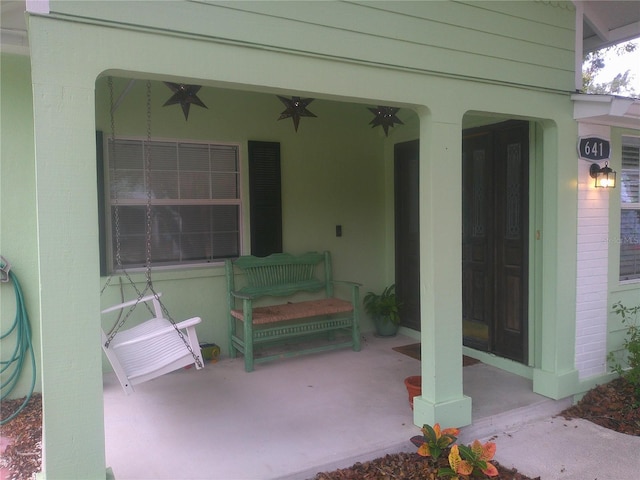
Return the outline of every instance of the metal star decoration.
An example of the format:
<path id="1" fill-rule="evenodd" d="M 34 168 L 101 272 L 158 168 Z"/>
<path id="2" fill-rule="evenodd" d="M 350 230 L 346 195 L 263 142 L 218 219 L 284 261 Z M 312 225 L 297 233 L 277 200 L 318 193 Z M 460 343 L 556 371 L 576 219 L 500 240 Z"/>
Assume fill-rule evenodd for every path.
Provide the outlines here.
<path id="1" fill-rule="evenodd" d="M 279 120 L 287 118 L 292 118 L 296 133 L 298 129 L 299 123 L 301 117 L 315 117 L 317 116 L 305 108 L 315 99 L 309 98 L 302 99 L 299 97 L 292 97 L 291 99 L 281 96 L 277 96 L 287 108 L 283 111 L 278 119 Z"/>
<path id="2" fill-rule="evenodd" d="M 374 129 L 377 126 L 382 126 L 384 130 L 386 136 L 388 136 L 388 131 L 389 127 L 394 127 L 395 123 L 403 125 L 403 122 L 395 114 L 400 110 L 399 108 L 384 106 L 378 106 L 374 108 L 369 107 L 369 110 L 376 116 L 370 123 Z"/>
<path id="3" fill-rule="evenodd" d="M 170 88 L 174 93 L 173 96 L 162 106 L 167 106 L 177 104 L 181 105 L 186 121 L 188 118 L 191 103 L 202 107 L 207 108 L 205 104 L 197 97 L 197 93 L 201 88 L 201 86 L 195 85 L 179 84 L 168 82 L 164 82 L 166 86 Z"/>

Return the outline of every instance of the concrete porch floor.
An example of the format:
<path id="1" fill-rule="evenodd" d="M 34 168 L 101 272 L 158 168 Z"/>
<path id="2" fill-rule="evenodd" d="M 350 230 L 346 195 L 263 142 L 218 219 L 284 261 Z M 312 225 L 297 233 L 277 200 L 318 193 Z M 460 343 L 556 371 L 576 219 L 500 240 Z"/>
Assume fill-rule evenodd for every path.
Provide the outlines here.
<path id="1" fill-rule="evenodd" d="M 203 370 L 180 370 L 136 387 L 136 393 L 126 397 L 113 373 L 104 376 L 106 460 L 116 479 L 221 479 L 228 480 L 309 479 L 319 472 L 345 467 L 390 453 L 415 450 L 408 439 L 421 431 L 415 426 L 404 383 L 404 377 L 420 374 L 420 362 L 391 349 L 416 342 L 410 337 L 378 338 L 368 334 L 364 339 L 362 351 L 357 353 L 347 349 L 259 364 L 254 372 L 245 374 L 242 359 L 223 359 L 216 363 L 207 363 Z M 473 399 L 472 416 L 474 424 L 461 430 L 460 442 L 467 443 L 532 418 L 553 415 L 569 405 L 567 401 L 555 402 L 533 393 L 531 381 L 484 364 L 464 367 L 464 393 Z"/>

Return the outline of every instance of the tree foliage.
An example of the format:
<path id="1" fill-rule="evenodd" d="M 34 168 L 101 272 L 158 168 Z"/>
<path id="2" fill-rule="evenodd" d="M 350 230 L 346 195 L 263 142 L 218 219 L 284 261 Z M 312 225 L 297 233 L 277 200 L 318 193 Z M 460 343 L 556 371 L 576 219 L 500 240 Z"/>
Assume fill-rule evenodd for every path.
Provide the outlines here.
<path id="1" fill-rule="evenodd" d="M 624 71 L 617 74 L 610 82 L 597 83 L 597 74 L 606 66 L 606 56 L 611 53 L 620 56 L 636 51 L 637 44 L 633 42 L 627 42 L 621 44 L 615 45 L 586 54 L 583 59 L 582 75 L 583 79 L 583 92 L 591 94 L 605 94 L 622 95 L 636 97 L 637 93 L 631 84 L 634 76 L 630 69 Z"/>

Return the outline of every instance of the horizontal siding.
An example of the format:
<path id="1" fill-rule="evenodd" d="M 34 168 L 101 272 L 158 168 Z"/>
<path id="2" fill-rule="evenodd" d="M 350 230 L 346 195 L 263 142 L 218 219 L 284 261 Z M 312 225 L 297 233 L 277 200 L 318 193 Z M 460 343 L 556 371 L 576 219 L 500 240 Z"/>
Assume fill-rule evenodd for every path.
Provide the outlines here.
<path id="1" fill-rule="evenodd" d="M 292 8 L 289 2 L 232 2 L 224 5 L 230 8 L 310 25 L 321 26 L 339 31 L 362 34 L 367 37 L 375 37 L 433 48 L 440 48 L 451 53 L 462 52 L 526 63 L 534 63 L 540 66 L 549 66 L 549 61 L 554 68 L 567 68 L 565 54 L 571 57 L 574 38 L 573 30 L 543 23 L 486 8 L 492 2 L 478 2 L 474 4 L 465 4 L 450 2 L 371 2 L 359 4 L 339 3 L 327 8 L 326 3 L 307 2 L 304 8 Z M 543 10 L 549 15 L 550 8 L 543 5 Z M 527 12 L 526 8 L 519 7 L 519 12 Z"/>
<path id="2" fill-rule="evenodd" d="M 305 2 L 243 2 L 117 2 L 117 9 L 111 2 L 58 2 L 52 0 L 52 9 L 61 14 L 94 20 L 155 29 L 284 50 L 293 52 L 367 63 L 384 67 L 397 68 L 568 91 L 573 89 L 573 13 L 567 8 L 557 7 L 541 2 Z"/>
<path id="3" fill-rule="evenodd" d="M 573 14 L 566 11 L 560 17 L 550 15 L 551 10 L 549 6 L 538 3 L 508 2 L 398 2 L 379 3 L 373 2 L 361 4 L 369 8 L 375 8 L 437 23 L 455 29 L 455 33 L 468 32 L 477 37 L 499 38 L 544 46 L 560 51 L 571 50 L 574 41 Z M 439 37 L 439 43 L 447 46 L 457 39 Z M 568 29 L 567 22 L 572 26 Z"/>

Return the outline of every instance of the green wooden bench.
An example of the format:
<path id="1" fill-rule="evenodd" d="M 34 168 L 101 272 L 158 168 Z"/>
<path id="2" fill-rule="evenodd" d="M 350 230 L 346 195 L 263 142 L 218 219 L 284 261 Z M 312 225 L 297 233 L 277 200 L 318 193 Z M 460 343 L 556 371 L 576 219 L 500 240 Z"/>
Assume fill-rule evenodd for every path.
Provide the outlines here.
<path id="1" fill-rule="evenodd" d="M 282 253 L 261 258 L 252 256 L 241 256 L 234 260 L 228 259 L 225 263 L 228 294 L 228 314 L 230 337 L 230 355 L 236 358 L 238 351 L 244 355 L 245 369 L 248 373 L 253 370 L 254 364 L 296 355 L 312 353 L 350 346 L 355 351 L 360 351 L 359 314 L 359 284 L 332 280 L 331 252 L 318 253 L 313 252 L 298 256 Z M 323 333 L 327 341 L 309 346 L 300 345 L 299 349 L 256 357 L 255 350 L 259 347 Z M 349 301 L 334 297 L 334 287 L 338 285 L 346 286 L 351 293 Z M 323 292 L 308 300 L 297 301 L 293 296 L 305 292 Z M 348 332 L 348 342 L 334 335 L 339 331 Z M 276 305 L 262 305 L 265 300 L 269 303 L 277 301 Z M 290 297 L 284 302 L 280 301 L 282 297 Z M 264 300 L 258 305 L 253 304 L 260 299 Z"/>

